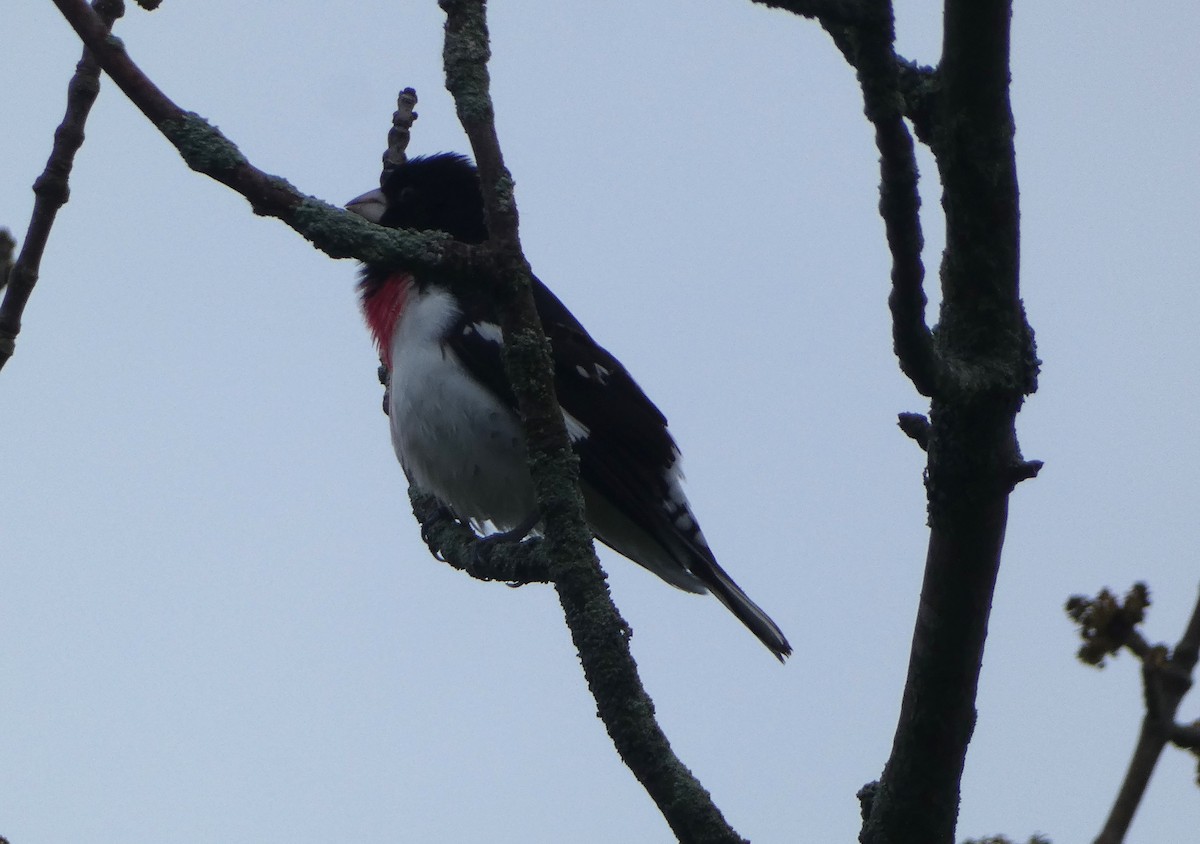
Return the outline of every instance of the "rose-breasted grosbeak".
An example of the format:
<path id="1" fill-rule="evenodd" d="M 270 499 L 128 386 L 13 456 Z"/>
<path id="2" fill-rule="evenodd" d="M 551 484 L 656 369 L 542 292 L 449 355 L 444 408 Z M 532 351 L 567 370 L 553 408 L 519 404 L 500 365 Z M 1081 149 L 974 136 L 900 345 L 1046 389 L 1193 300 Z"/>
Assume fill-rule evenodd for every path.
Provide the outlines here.
<path id="1" fill-rule="evenodd" d="M 363 268 L 359 287 L 365 318 L 391 377 L 388 405 L 393 446 L 411 484 L 437 497 L 463 521 L 490 522 L 504 530 L 536 522 L 536 501 L 526 461 L 524 436 L 501 358 L 503 334 L 487 293 L 453 293 L 437 280 L 370 264 Z M 713 592 L 779 659 L 792 652 L 782 631 L 719 567 L 681 489 L 680 454 L 667 428 L 667 420 L 613 355 L 600 346 L 550 290 L 534 277 L 533 296 L 554 355 L 555 383 L 569 436 L 580 460 L 580 478 L 589 526 L 597 539 L 679 588 L 696 593 Z M 465 243 L 480 243 L 488 237 L 477 173 L 471 161 L 454 153 L 415 158 L 392 171 L 382 188 L 353 199 L 346 207 L 369 220 L 390 227 L 442 231 Z"/>

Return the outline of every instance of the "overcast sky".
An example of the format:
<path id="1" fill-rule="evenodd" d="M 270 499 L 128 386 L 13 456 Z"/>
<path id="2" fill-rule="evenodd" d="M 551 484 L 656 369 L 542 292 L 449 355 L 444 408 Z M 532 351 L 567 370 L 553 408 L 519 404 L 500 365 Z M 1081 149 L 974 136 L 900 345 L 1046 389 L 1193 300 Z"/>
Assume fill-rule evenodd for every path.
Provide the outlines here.
<path id="1" fill-rule="evenodd" d="M 106 80 L 13 357 L 0 377 L 0 829 L 15 844 L 166 842 L 670 842 L 669 828 L 617 757 L 596 717 L 552 589 L 477 583 L 433 560 L 420 543 L 380 406 L 375 355 L 356 308 L 353 262 L 334 262 L 221 186 L 195 174 Z M 529 0 L 493 4 L 493 76 L 501 140 L 516 181 L 524 244 L 535 269 L 663 407 L 685 454 L 689 496 L 720 561 L 790 636 L 797 654 L 783 667 L 714 600 L 681 593 L 612 553 L 601 554 L 664 730 L 735 827 L 757 843 L 856 841 L 859 786 L 879 776 L 895 727 L 926 544 L 921 452 L 895 428 L 895 413 L 927 409 L 895 365 L 886 305 L 889 261 L 878 214 L 876 153 L 852 73 L 817 25 L 739 1 L 602 4 Z M 1047 467 L 1015 492 L 961 804 L 960 835 L 1047 833 L 1058 844 L 1091 841 L 1124 773 L 1143 707 L 1136 663 L 1124 654 L 1101 673 L 1075 662 L 1076 637 L 1061 608 L 1068 595 L 1148 580 L 1154 600 L 1146 636 L 1175 642 L 1197 597 L 1200 311 L 1200 8 L 1185 2 L 1019 2 L 1012 63 L 1023 224 L 1022 290 L 1045 364 L 1040 389 L 1018 419 L 1023 452 Z M 422 97 L 411 152 L 467 148 L 441 80 L 441 13 L 434 2 L 167 3 L 153 15 L 131 6 L 117 30 L 132 55 L 177 103 L 216 122 L 256 165 L 334 203 L 375 187 L 397 89 L 411 84 Z M 20 2 L 4 9 L 0 221 L 21 238 L 80 45 L 50 2 Z M 1200 821 L 1195 759 L 1168 748 L 1128 840 L 1133 844 L 1194 842 Z M 937 5 L 899 4 L 901 51 L 934 63 L 941 43 Z M 923 186 L 932 284 L 942 239 L 936 181 Z M 1200 717 L 1194 693 L 1180 716 Z"/>

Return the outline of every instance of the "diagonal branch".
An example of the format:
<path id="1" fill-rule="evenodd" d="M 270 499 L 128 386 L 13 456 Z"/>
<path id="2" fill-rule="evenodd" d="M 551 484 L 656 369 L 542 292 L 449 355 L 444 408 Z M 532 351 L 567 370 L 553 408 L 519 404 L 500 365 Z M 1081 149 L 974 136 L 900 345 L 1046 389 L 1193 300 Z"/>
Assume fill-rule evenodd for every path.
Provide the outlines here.
<path id="1" fill-rule="evenodd" d="M 101 19 L 81 0 L 53 0 L 102 68 L 134 104 L 180 152 L 188 166 L 228 186 L 248 200 L 257 214 L 278 218 L 332 258 L 350 258 L 417 271 L 437 270 L 463 279 L 486 272 L 488 256 L 480 249 L 455 242 L 443 234 L 384 228 L 299 191 L 282 178 L 265 173 L 249 163 L 234 144 L 200 116 L 182 109 L 151 81 L 130 58 L 120 40 L 109 37 Z"/>
<path id="2" fill-rule="evenodd" d="M 99 91 L 100 65 L 86 46 L 68 85 L 66 113 L 55 133 L 53 146 L 44 171 L 34 182 L 35 203 L 20 255 L 0 282 L 0 289 L 7 287 L 0 309 L 0 370 L 14 353 L 24 311 L 38 279 L 41 260 L 59 209 L 69 200 L 68 182 L 75 155 L 83 143 L 85 123 Z M 95 0 L 94 15 L 106 36 L 115 21 L 124 14 L 123 0 Z"/>
<path id="3" fill-rule="evenodd" d="M 532 300 L 529 266 L 520 248 L 512 178 L 505 166 L 495 129 L 487 63 L 490 53 L 484 0 L 440 0 L 447 15 L 444 54 L 446 82 L 475 155 L 483 191 L 488 227 L 502 282 L 498 290 L 505 339 L 505 368 L 518 402 L 528 441 L 530 468 L 545 526 L 545 544 L 551 575 L 600 716 L 621 757 L 648 792 L 681 842 L 741 842 L 697 779 L 676 756 L 654 717 L 654 707 L 641 682 L 628 645 L 629 629 L 612 602 L 604 575 L 597 562 L 578 487 L 578 463 L 572 451 L 554 390 L 551 352 Z"/>

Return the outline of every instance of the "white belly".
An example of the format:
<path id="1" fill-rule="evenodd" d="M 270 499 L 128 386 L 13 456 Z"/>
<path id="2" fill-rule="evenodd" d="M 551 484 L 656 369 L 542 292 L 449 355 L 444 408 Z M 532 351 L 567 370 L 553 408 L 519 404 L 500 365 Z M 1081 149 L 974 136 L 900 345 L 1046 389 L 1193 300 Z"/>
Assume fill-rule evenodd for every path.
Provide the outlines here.
<path id="1" fill-rule="evenodd" d="M 389 412 L 393 447 L 411 483 L 435 496 L 454 509 L 459 517 L 491 521 L 503 530 L 516 526 L 534 513 L 535 500 L 526 462 L 526 449 L 518 420 L 508 409 L 468 375 L 455 355 L 437 341 L 460 314 L 448 294 L 438 291 L 422 292 L 412 291 L 393 337 Z"/>

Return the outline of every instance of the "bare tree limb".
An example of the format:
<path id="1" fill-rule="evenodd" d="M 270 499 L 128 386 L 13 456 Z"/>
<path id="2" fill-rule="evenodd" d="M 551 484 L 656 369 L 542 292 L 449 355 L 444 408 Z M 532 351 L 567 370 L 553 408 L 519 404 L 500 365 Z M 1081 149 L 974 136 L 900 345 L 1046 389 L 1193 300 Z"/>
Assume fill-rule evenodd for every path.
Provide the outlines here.
<path id="1" fill-rule="evenodd" d="M 44 171 L 34 182 L 35 204 L 19 256 L 6 273 L 0 286 L 6 292 L 0 307 L 0 370 L 14 353 L 24 311 L 38 279 L 42 257 L 59 209 L 69 200 L 69 178 L 75 155 L 83 143 L 85 123 L 99 91 L 99 64 L 86 46 L 68 85 L 66 113 L 55 133 L 53 146 Z M 123 0 L 96 0 L 94 16 L 106 35 L 115 21 L 124 14 Z"/>
<path id="2" fill-rule="evenodd" d="M 1067 601 L 1067 612 L 1080 628 L 1083 643 L 1078 657 L 1087 664 L 1102 666 L 1106 656 L 1126 647 L 1142 661 L 1143 690 L 1146 709 L 1135 748 L 1118 794 L 1095 844 L 1120 844 L 1126 836 L 1159 759 L 1168 741 L 1193 752 L 1200 747 L 1200 728 L 1196 724 L 1178 725 L 1175 720 L 1181 701 L 1193 684 L 1192 676 L 1200 649 L 1200 602 L 1198 598 L 1184 633 L 1172 651 L 1165 645 L 1150 646 L 1137 628 L 1144 620 L 1150 602 L 1146 585 L 1137 583 L 1121 603 L 1105 588 L 1094 598 L 1074 596 Z"/>
<path id="3" fill-rule="evenodd" d="M 941 272 L 942 306 L 936 339 L 925 325 L 915 160 L 912 141 L 902 121 L 905 104 L 893 42 L 891 3 L 874 3 L 872 20 L 853 29 L 825 27 L 857 70 L 881 155 L 881 205 L 893 258 L 891 305 L 894 343 L 902 368 L 921 392 L 932 397 L 926 477 L 930 538 L 906 684 L 892 750 L 879 783 L 865 794 L 862 844 L 949 844 L 953 841 L 965 758 L 975 721 L 975 697 L 1016 467 L 1023 465 L 1015 434 L 1015 417 L 1026 395 L 1035 389 L 1037 362 L 1018 292 L 1018 194 L 1009 89 L 1009 0 L 945 0 L 944 48 L 930 111 L 922 120 L 941 173 L 947 237 Z"/>
<path id="4" fill-rule="evenodd" d="M 98 16 L 81 0 L 52 0 L 106 72 L 133 103 L 180 152 L 188 166 L 228 186 L 248 200 L 257 214 L 278 218 L 332 258 L 348 258 L 417 271 L 435 270 L 466 279 L 487 273 L 489 256 L 485 250 L 457 243 L 444 234 L 385 228 L 299 191 L 283 179 L 261 171 L 248 162 L 235 145 L 200 116 L 182 109 L 154 84 L 129 57 L 120 41 L 109 36 Z"/>
<path id="5" fill-rule="evenodd" d="M 919 212 L 918 171 L 912 139 L 903 120 L 909 101 L 901 91 L 901 63 L 894 51 L 894 22 L 890 3 L 873 3 L 870 17 L 851 27 L 823 17 L 820 21 L 857 74 L 863 93 L 865 113 L 875 129 L 876 144 L 880 154 L 880 211 L 893 261 L 889 302 L 893 323 L 893 345 L 900 367 L 922 395 L 934 396 L 943 373 L 925 317 L 924 267 L 921 255 L 924 244 Z M 914 79 L 926 79 L 926 72 L 906 65 L 904 77 L 911 91 L 924 90 Z M 919 113 L 925 132 L 931 117 L 923 107 L 913 113 Z"/>
<path id="6" fill-rule="evenodd" d="M 677 757 L 654 717 L 654 706 L 643 687 L 628 645 L 630 630 L 612 602 L 604 575 L 596 558 L 578 487 L 578 464 L 570 444 L 554 390 L 550 349 L 534 306 L 530 284 L 531 272 L 520 246 L 512 177 L 504 163 L 495 128 L 487 65 L 490 53 L 484 0 L 440 0 L 447 17 L 444 56 L 447 88 L 454 97 L 459 118 L 470 140 L 480 175 L 491 247 L 495 252 L 501 285 L 497 291 L 505 340 L 505 368 L 516 395 L 526 433 L 531 472 L 545 526 L 545 546 L 552 578 L 600 716 L 620 756 L 648 792 L 681 842 L 740 842 L 744 840 L 729 826 L 703 786 Z"/>

